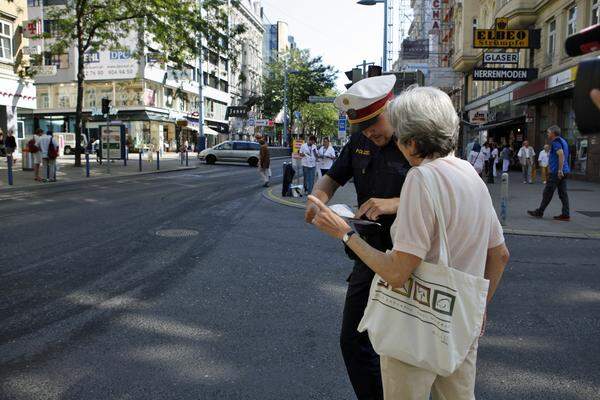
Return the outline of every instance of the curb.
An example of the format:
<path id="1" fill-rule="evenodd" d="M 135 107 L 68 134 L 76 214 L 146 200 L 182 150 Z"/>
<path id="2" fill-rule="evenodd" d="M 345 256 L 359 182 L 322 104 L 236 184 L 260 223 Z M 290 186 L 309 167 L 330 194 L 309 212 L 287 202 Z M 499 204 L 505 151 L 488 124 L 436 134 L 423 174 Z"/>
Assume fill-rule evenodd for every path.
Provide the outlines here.
<path id="1" fill-rule="evenodd" d="M 534 236 L 543 237 L 566 238 L 577 239 L 600 240 L 600 232 L 579 233 L 573 232 L 564 232 L 566 233 L 557 232 L 537 231 L 517 229 L 507 228 L 503 227 L 504 233 L 506 234 L 518 236 Z M 273 193 L 273 188 L 269 188 L 263 192 L 263 197 L 275 203 L 294 208 L 305 209 L 304 205 L 282 199 L 274 194 Z"/>
<path id="2" fill-rule="evenodd" d="M 0 193 L 7 191 L 29 190 L 33 189 L 38 190 L 44 190 L 45 188 L 58 187 L 65 187 L 86 182 L 98 182 L 109 181 L 115 179 L 128 179 L 148 175 L 182 171 L 193 170 L 199 168 L 196 166 L 194 167 L 183 167 L 176 169 L 169 169 L 140 172 L 131 174 L 117 175 L 94 177 L 84 178 L 67 181 L 63 181 L 53 182 L 47 185 L 34 184 L 16 187 L 12 186 L 4 187 L 0 188 Z"/>

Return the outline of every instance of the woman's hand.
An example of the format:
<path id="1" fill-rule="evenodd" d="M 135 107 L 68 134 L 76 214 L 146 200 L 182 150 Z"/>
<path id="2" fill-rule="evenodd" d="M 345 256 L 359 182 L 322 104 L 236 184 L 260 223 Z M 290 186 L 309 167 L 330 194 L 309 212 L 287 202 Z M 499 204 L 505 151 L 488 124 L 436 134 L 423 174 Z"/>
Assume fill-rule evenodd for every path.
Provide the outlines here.
<path id="1" fill-rule="evenodd" d="M 345 234 L 352 230 L 346 221 L 335 213 L 315 196 L 309 195 L 308 200 L 318 207 L 318 211 L 312 222 L 317 228 L 328 235 L 341 240 Z"/>

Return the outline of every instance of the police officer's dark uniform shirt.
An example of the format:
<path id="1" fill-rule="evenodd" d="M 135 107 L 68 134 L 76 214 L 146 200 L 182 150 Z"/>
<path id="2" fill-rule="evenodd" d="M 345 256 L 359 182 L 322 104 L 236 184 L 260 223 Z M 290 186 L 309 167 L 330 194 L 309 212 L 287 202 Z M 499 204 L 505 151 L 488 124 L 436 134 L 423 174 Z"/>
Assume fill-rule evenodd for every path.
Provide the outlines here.
<path id="1" fill-rule="evenodd" d="M 406 175 L 410 166 L 393 139 L 381 149 L 360 132 L 352 134 L 350 141 L 343 148 L 339 157 L 327 174 L 342 187 L 353 177 L 356 190 L 359 207 L 368 200 L 372 198 L 399 198 Z M 383 226 L 379 227 L 356 227 L 358 233 L 372 246 L 381 251 L 385 251 L 393 247 L 390 233 L 390 229 L 396 217 L 395 213 L 391 215 L 380 215 L 377 221 Z M 366 280 L 372 280 L 374 273 L 356 257 L 357 264 L 352 275 L 359 274 Z"/>

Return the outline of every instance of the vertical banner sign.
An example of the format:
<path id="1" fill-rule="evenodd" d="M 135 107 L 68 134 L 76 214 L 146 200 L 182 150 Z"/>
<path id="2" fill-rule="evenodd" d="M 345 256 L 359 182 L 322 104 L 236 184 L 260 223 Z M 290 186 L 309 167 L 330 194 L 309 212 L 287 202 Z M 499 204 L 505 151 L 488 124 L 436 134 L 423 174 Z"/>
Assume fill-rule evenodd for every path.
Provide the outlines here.
<path id="1" fill-rule="evenodd" d="M 342 140 L 346 138 L 347 134 L 346 126 L 347 124 L 347 117 L 344 115 L 340 115 L 338 122 L 338 139 Z"/>
<path id="2" fill-rule="evenodd" d="M 441 1 L 439 0 L 433 0 L 432 3 L 432 26 L 430 32 L 430 34 L 439 34 L 440 32 L 440 23 L 441 5 Z"/>

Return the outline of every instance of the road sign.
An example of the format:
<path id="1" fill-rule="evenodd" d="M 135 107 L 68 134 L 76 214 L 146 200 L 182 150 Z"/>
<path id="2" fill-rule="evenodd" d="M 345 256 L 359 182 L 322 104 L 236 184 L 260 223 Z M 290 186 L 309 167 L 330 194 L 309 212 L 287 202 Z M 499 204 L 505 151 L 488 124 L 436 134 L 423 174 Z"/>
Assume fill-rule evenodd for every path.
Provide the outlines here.
<path id="1" fill-rule="evenodd" d="M 257 121 L 253 118 L 249 118 L 247 121 L 247 126 L 255 126 L 255 123 Z"/>
<path id="2" fill-rule="evenodd" d="M 273 121 L 268 119 L 257 119 L 255 122 L 255 126 L 260 127 L 264 127 L 273 126 Z"/>
<path id="3" fill-rule="evenodd" d="M 347 120 L 346 116 L 340 116 L 338 122 L 338 139 L 344 139 L 346 136 L 346 132 L 347 132 L 346 128 Z"/>
<path id="4" fill-rule="evenodd" d="M 335 97 L 315 96 L 309 96 L 309 102 L 312 103 L 333 103 L 335 99 Z"/>

